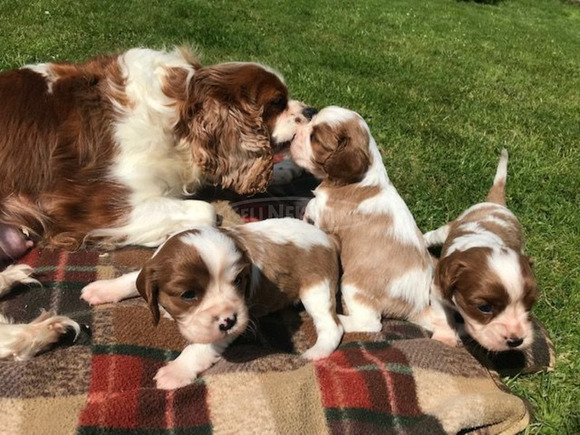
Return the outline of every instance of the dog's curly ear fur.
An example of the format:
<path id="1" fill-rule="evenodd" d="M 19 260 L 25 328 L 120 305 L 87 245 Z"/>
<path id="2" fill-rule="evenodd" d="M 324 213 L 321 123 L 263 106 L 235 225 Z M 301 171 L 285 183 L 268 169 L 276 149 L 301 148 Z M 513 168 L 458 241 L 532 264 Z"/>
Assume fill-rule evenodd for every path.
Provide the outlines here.
<path id="1" fill-rule="evenodd" d="M 154 265 L 146 265 L 140 272 L 137 278 L 136 285 L 140 295 L 144 298 L 148 305 L 153 317 L 154 326 L 158 324 L 160 319 L 160 312 L 158 303 L 159 289 L 156 279 L 156 271 Z"/>
<path id="2" fill-rule="evenodd" d="M 253 101 L 239 101 L 231 96 L 225 95 L 208 85 L 220 79 L 217 77 L 198 84 L 192 87 L 188 104 L 184 106 L 182 116 L 188 120 L 187 138 L 191 145 L 194 163 L 198 165 L 211 182 L 224 188 L 230 188 L 241 194 L 250 194 L 265 190 L 271 181 L 273 166 L 273 156 L 268 132 L 262 117 L 262 108 Z"/>

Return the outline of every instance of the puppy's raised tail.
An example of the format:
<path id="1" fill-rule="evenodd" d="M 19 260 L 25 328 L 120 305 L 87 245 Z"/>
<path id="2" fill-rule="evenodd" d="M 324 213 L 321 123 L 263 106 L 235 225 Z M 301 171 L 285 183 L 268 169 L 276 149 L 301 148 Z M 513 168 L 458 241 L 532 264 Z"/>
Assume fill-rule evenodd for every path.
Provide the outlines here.
<path id="1" fill-rule="evenodd" d="M 487 195 L 486 201 L 502 205 L 506 205 L 505 194 L 505 188 L 507 175 L 508 153 L 506 149 L 502 149 L 493 185 L 489 191 Z"/>

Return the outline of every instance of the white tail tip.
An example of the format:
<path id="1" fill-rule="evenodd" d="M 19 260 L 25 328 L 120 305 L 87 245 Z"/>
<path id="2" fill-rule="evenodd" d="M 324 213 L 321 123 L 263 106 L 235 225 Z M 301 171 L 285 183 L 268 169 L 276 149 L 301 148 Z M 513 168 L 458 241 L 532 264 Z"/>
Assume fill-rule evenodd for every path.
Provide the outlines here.
<path id="1" fill-rule="evenodd" d="M 499 161 L 496 173 L 494 180 L 494 185 L 499 183 L 503 181 L 505 183 L 507 176 L 508 153 L 504 147 L 501 152 Z"/>

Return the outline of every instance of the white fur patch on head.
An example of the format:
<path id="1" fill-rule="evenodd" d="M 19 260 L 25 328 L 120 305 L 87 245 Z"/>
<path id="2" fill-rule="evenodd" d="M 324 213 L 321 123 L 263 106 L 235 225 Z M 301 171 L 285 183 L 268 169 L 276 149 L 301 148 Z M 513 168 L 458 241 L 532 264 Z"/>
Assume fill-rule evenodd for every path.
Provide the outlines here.
<path id="1" fill-rule="evenodd" d="M 518 254 L 514 251 L 507 248 L 501 249 L 494 249 L 488 259 L 488 265 L 493 272 L 499 277 L 509 296 L 512 301 L 516 301 L 522 298 L 524 290 L 524 282 Z"/>
<path id="2" fill-rule="evenodd" d="M 231 238 L 214 228 L 198 228 L 199 233 L 187 233 L 179 237 L 182 242 L 195 248 L 204 262 L 207 266 L 211 275 L 216 279 L 221 277 L 233 280 L 238 272 L 235 267 L 236 263 L 240 260 L 241 255 Z"/>
<path id="3" fill-rule="evenodd" d="M 446 257 L 450 255 L 455 251 L 464 251 L 476 247 L 484 247 L 497 248 L 503 246 L 503 241 L 500 237 L 489 231 L 483 231 L 480 233 L 472 233 L 455 238 L 446 253 Z"/>

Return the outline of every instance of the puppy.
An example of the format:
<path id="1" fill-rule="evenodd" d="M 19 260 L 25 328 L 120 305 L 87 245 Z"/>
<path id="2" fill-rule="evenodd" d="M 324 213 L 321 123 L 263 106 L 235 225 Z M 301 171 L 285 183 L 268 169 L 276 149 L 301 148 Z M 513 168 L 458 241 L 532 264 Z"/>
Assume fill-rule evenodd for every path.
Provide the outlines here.
<path id="1" fill-rule="evenodd" d="M 346 332 L 358 331 L 373 332 L 381 331 L 381 316 L 406 319 L 434 332 L 433 338 L 453 344 L 458 340 L 447 322 L 442 307 L 435 301 L 429 301 L 434 267 L 423 238 L 408 208 L 389 179 L 378 149 L 366 123 L 357 113 L 338 107 L 327 107 L 314 116 L 310 123 L 299 127 L 290 149 L 294 162 L 322 180 L 306 208 L 305 217 L 327 233 L 337 237 L 340 244 L 340 255 L 343 271 L 341 286 L 343 302 L 348 312 L 348 316 L 339 316 Z"/>
<path id="2" fill-rule="evenodd" d="M 245 224 L 225 229 L 202 227 L 174 235 L 158 250 L 141 271 L 128 274 L 112 280 L 97 281 L 84 288 L 81 297 L 90 304 L 113 302 L 140 294 L 148 302 L 155 324 L 160 320 L 160 305 L 176 322 L 181 333 L 190 343 L 177 359 L 159 370 L 155 377 L 158 388 L 167 389 L 179 388 L 192 382 L 199 374 L 216 362 L 229 344 L 246 329 L 250 315 L 258 317 L 278 310 L 300 299 L 314 322 L 318 336 L 316 343 L 302 355 L 311 360 L 326 357 L 335 350 L 341 339 L 343 330 L 336 316 L 335 301 L 339 271 L 338 254 L 335 245 L 324 232 L 300 220 L 285 218 Z"/>
<path id="3" fill-rule="evenodd" d="M 435 289 L 446 302 L 449 308 L 458 312 L 464 320 L 466 332 L 481 345 L 491 351 L 501 351 L 526 348 L 533 340 L 533 330 L 529 313 L 539 294 L 529 259 L 524 253 L 524 239 L 521 226 L 514 214 L 506 207 L 505 190 L 507 172 L 508 152 L 503 149 L 493 184 L 488 193 L 486 201 L 472 206 L 453 221 L 434 231 L 426 233 L 424 237 L 429 246 L 442 246 L 441 256 L 436 269 L 435 280 Z"/>

